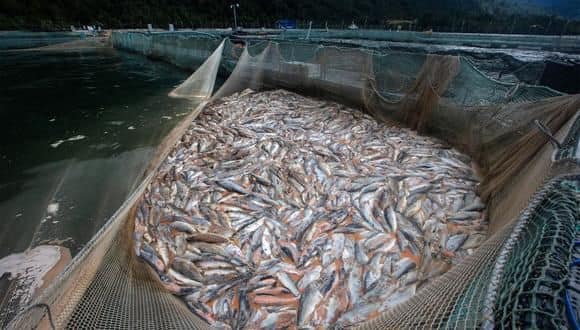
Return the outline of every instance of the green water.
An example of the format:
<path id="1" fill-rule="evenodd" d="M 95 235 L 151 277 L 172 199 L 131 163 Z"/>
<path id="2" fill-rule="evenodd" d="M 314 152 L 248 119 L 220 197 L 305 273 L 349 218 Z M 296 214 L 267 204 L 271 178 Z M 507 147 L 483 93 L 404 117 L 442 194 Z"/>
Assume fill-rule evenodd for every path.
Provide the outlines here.
<path id="1" fill-rule="evenodd" d="M 188 73 L 163 63 L 150 61 L 142 57 L 109 49 L 69 52 L 8 51 L 0 53 L 0 258 L 46 242 L 58 243 L 71 249 L 72 254 L 77 253 L 115 211 L 137 184 L 157 145 L 172 127 L 195 105 L 188 102 L 167 97 L 169 91 L 187 77 Z"/>
<path id="2" fill-rule="evenodd" d="M 84 34 L 76 32 L 37 32 L 15 31 L 0 31 L 0 50 L 13 49 L 21 49 L 46 46 L 56 44 L 82 39 Z"/>

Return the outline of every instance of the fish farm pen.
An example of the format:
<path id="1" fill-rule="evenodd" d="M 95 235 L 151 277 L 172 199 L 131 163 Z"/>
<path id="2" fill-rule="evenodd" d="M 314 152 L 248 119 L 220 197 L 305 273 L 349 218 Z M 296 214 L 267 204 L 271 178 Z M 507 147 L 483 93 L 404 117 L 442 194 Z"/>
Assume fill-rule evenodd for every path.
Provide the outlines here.
<path id="1" fill-rule="evenodd" d="M 114 31 L 111 36 L 112 46 L 196 71 L 169 96 L 202 101 L 164 140 L 138 187 L 63 272 L 32 304 L 15 318 L 8 328 L 120 328 L 161 329 L 353 327 L 366 329 L 449 328 L 578 328 L 580 303 L 580 95 L 567 95 L 547 87 L 501 82 L 488 77 L 464 57 L 329 46 L 289 37 L 274 40 L 226 37 L 209 31 L 184 33 L 145 33 L 137 31 Z M 363 38 L 357 35 L 341 35 L 336 38 Z M 227 79 L 218 85 L 218 76 Z"/>

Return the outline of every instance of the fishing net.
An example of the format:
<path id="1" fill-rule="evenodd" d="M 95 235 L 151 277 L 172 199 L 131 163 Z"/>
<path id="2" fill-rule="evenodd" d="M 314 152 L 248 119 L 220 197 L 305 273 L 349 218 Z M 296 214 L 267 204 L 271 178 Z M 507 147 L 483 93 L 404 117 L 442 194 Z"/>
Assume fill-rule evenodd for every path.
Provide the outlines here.
<path id="1" fill-rule="evenodd" d="M 324 29 L 287 29 L 279 37 L 285 40 L 307 40 L 319 41 L 332 40 L 356 42 L 358 44 L 364 44 L 369 41 L 387 41 L 393 43 L 418 43 L 424 45 L 446 45 L 502 49 L 537 49 L 577 53 L 578 49 L 578 36 L 561 36 L 557 37 L 545 35 L 484 34 L 468 33 L 448 33 L 408 31 L 369 30 L 365 29 L 358 30 L 334 29 L 328 30 Z"/>
<path id="2" fill-rule="evenodd" d="M 462 57 L 411 54 L 398 52 L 380 53 L 359 49 L 347 49 L 292 42 L 259 42 L 242 45 L 225 40 L 219 61 L 212 55 L 202 70 L 213 74 L 193 74 L 200 79 L 215 79 L 216 66 L 231 75 L 214 95 L 216 99 L 250 88 L 258 91 L 282 88 L 358 107 L 380 120 L 397 123 L 444 140 L 468 154 L 477 162 L 482 176 L 481 193 L 487 200 L 490 228 L 488 240 L 464 261 L 436 280 L 420 289 L 415 296 L 387 313 L 360 325 L 364 328 L 389 328 L 562 327 L 568 323 L 564 307 L 568 290 L 575 297 L 569 267 L 574 254 L 573 240 L 578 237 L 580 213 L 580 164 L 578 159 L 580 95 L 564 95 L 545 87 L 502 83 L 488 78 Z M 142 184 L 56 281 L 34 303 L 49 305 L 56 327 L 137 328 L 204 328 L 209 327 L 187 310 L 181 301 L 163 290 L 147 266 L 136 259 L 131 248 L 131 210 L 150 181 L 160 163 L 204 105 L 203 103 L 167 138 Z M 157 46 L 154 36 L 137 33 L 113 33 L 113 44 L 152 56 L 186 43 L 190 47 L 202 47 L 191 51 L 191 63 L 204 50 L 208 56 L 218 47 L 215 38 L 204 37 L 162 36 Z M 47 308 L 34 307 L 22 313 L 11 325 L 17 329 L 49 324 Z M 196 95 L 195 87 L 207 93 L 206 83 L 192 83 L 193 89 L 181 87 L 174 93 L 182 96 Z M 202 50 L 212 42 L 215 47 Z"/>
<path id="3" fill-rule="evenodd" d="M 112 42 L 117 48 L 142 54 L 152 58 L 166 61 L 186 69 L 195 70 L 209 57 L 220 44 L 221 39 L 209 33 L 196 33 L 185 35 L 174 33 L 151 33 L 134 32 L 130 33 L 113 33 L 111 37 Z"/>
<path id="4" fill-rule="evenodd" d="M 209 98 L 213 92 L 221 58 L 224 46 L 224 42 L 222 42 L 213 53 L 190 77 L 171 92 L 170 92 L 169 96 L 179 98 Z"/>

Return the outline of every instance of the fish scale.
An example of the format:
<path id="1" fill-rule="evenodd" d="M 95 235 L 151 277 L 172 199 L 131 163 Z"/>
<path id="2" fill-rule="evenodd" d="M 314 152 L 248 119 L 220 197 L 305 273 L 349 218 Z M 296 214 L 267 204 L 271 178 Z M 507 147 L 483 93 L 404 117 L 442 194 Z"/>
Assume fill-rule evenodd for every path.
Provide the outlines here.
<path id="1" fill-rule="evenodd" d="M 284 91 L 256 93 L 246 91 L 207 106 L 170 153 L 143 197 L 135 219 L 135 251 L 165 280 L 164 286 L 177 294 L 182 294 L 190 309 L 213 326 L 235 328 L 279 328 L 349 326 L 377 315 L 410 298 L 420 286 L 434 279 L 480 244 L 487 230 L 485 206 L 477 196 L 477 179 L 471 169 L 470 158 L 434 139 L 420 136 L 407 129 L 378 122 L 368 115 L 335 103 L 318 101 Z"/>

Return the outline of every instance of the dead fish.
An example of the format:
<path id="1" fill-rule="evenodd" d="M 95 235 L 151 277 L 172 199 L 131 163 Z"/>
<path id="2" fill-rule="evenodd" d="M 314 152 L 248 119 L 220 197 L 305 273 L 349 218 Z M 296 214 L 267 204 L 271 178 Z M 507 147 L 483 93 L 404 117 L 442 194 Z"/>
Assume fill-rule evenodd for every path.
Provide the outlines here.
<path id="1" fill-rule="evenodd" d="M 477 211 L 481 211 L 485 208 L 485 204 L 483 204 L 479 198 L 475 200 L 470 204 L 465 206 L 461 211 L 464 212 Z"/>
<path id="2" fill-rule="evenodd" d="M 156 251 L 157 251 L 163 262 L 166 267 L 169 266 L 170 260 L 170 251 L 165 242 L 157 241 L 156 241 L 154 246 Z"/>
<path id="3" fill-rule="evenodd" d="M 366 265 L 368 263 L 369 259 L 367 255 L 362 246 L 362 244 L 359 240 L 358 242 L 356 242 L 354 248 L 355 246 L 354 252 L 355 250 L 355 257 L 358 262 L 362 265 Z"/>
<path id="4" fill-rule="evenodd" d="M 481 214 L 480 212 L 468 211 L 470 212 L 459 212 L 449 217 L 449 220 L 457 221 L 462 220 L 464 220 L 477 218 L 482 215 Z"/>
<path id="5" fill-rule="evenodd" d="M 230 191 L 245 195 L 249 194 L 248 193 L 244 188 L 234 182 L 227 180 L 216 180 L 216 184 L 225 189 Z"/>
<path id="6" fill-rule="evenodd" d="M 298 281 L 298 287 L 303 290 L 311 284 L 319 279 L 321 274 L 322 268 L 321 266 L 315 266 L 317 267 L 310 268 L 309 272 L 305 273 L 303 277 Z"/>
<path id="7" fill-rule="evenodd" d="M 446 243 L 445 246 L 446 249 L 453 252 L 460 248 L 467 239 L 469 237 L 465 234 L 458 234 L 452 236 L 448 238 Z"/>
<path id="8" fill-rule="evenodd" d="M 175 236 L 176 255 L 177 254 L 178 256 L 182 256 L 187 252 L 187 248 L 186 235 L 184 234 L 179 234 Z"/>
<path id="9" fill-rule="evenodd" d="M 300 298 L 300 304 L 298 316 L 298 326 L 302 326 L 307 324 L 315 310 L 318 304 L 319 304 L 323 297 L 318 288 L 318 282 L 313 282 L 307 286 L 304 293 Z"/>
<path id="10" fill-rule="evenodd" d="M 181 284 L 186 285 L 192 287 L 199 287 L 203 286 L 203 283 L 196 281 L 195 281 L 184 275 L 183 275 L 172 269 L 168 269 L 167 274 L 167 275 L 171 277 Z"/>
<path id="11" fill-rule="evenodd" d="M 299 298 L 291 295 L 285 295 L 287 296 L 281 295 L 277 296 L 265 295 L 256 295 L 253 301 L 255 304 L 260 305 L 276 306 L 277 305 L 292 305 L 296 304 L 299 300 Z"/>
<path id="12" fill-rule="evenodd" d="M 139 252 L 139 257 L 140 257 L 148 263 L 151 267 L 157 271 L 157 273 L 163 273 L 165 270 L 165 265 L 161 259 L 157 257 L 157 254 L 156 254 L 154 249 L 147 244 L 143 242 L 141 245 L 141 249 Z"/>
<path id="13" fill-rule="evenodd" d="M 409 258 L 403 258 L 398 262 L 396 264 L 396 270 L 393 274 L 393 277 L 397 279 L 404 275 L 416 267 L 416 263 L 412 260 Z"/>
<path id="14" fill-rule="evenodd" d="M 194 242 L 188 244 L 188 249 L 195 248 L 193 249 L 197 249 L 200 251 L 212 254 L 218 255 L 223 257 L 230 258 L 231 256 L 225 248 L 219 245 L 202 242 Z"/>
<path id="15" fill-rule="evenodd" d="M 362 273 L 362 268 L 358 267 L 353 267 L 349 273 L 347 282 L 349 297 L 349 299 L 352 305 L 357 304 L 360 298 L 362 291 L 361 283 L 363 282 Z"/>
<path id="16" fill-rule="evenodd" d="M 176 271 L 191 279 L 192 279 L 198 282 L 204 282 L 204 274 L 202 270 L 201 270 L 191 262 L 185 259 L 177 257 L 173 261 L 171 267 Z"/>
<path id="17" fill-rule="evenodd" d="M 412 196 L 416 194 L 420 194 L 428 192 L 432 187 L 433 186 L 429 183 L 425 183 L 412 187 L 409 191 L 409 195 Z"/>
<path id="18" fill-rule="evenodd" d="M 197 231 L 194 226 L 188 223 L 181 221 L 173 221 L 175 222 L 171 222 L 170 225 L 173 229 L 183 232 L 191 234 L 196 233 Z"/>
<path id="19" fill-rule="evenodd" d="M 297 262 L 299 257 L 299 253 L 297 249 L 295 244 L 291 242 L 281 241 L 276 242 L 280 245 L 280 249 L 286 256 L 292 260 L 292 262 Z"/>
<path id="20" fill-rule="evenodd" d="M 440 142 L 402 128 L 379 123 L 370 116 L 334 103 L 309 99 L 284 91 L 242 93 L 216 101 L 206 107 L 175 146 L 144 194 L 135 216 L 134 251 L 154 269 L 169 292 L 182 296 L 192 311 L 208 322 L 210 327 L 251 328 L 325 328 L 335 326 L 349 326 L 368 319 L 410 298 L 418 287 L 442 274 L 484 241 L 487 224 L 483 204 L 477 196 L 477 180 L 469 164 L 471 160 Z"/>
<path id="21" fill-rule="evenodd" d="M 265 329 L 279 329 L 289 327 L 295 322 L 296 312 L 291 310 L 285 310 L 277 312 L 271 313 L 260 323 L 260 328 Z"/>
<path id="22" fill-rule="evenodd" d="M 395 232 L 398 230 L 397 219 L 397 215 L 391 205 L 384 210 L 384 217 L 387 221 L 390 232 Z"/>
<path id="23" fill-rule="evenodd" d="M 288 289 L 295 296 L 299 296 L 300 292 L 296 286 L 294 282 L 286 273 L 282 272 L 277 272 L 276 276 L 282 285 Z"/>
<path id="24" fill-rule="evenodd" d="M 218 234 L 208 233 L 193 233 L 187 237 L 187 240 L 191 242 L 192 241 L 211 243 L 226 243 L 230 241 L 227 238 L 222 236 Z"/>

